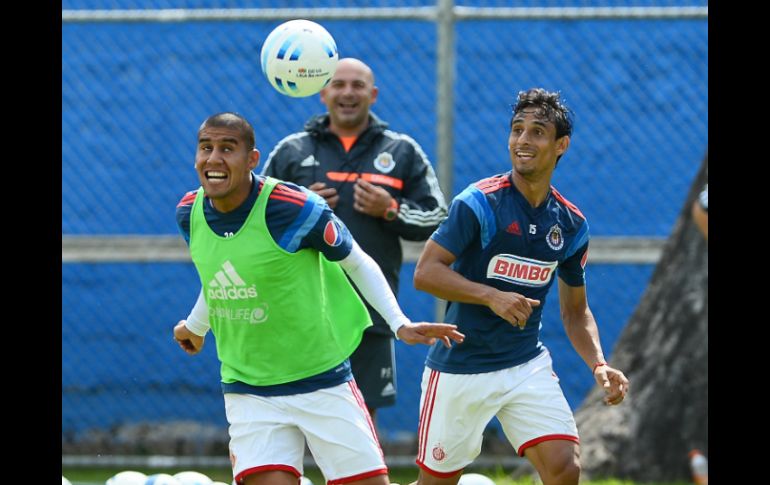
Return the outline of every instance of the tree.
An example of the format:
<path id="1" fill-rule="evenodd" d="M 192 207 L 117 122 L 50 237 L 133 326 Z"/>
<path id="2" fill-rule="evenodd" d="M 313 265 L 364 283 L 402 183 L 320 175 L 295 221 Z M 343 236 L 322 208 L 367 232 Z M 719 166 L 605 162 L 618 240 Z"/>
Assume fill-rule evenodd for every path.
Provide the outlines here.
<path id="1" fill-rule="evenodd" d="M 691 211 L 692 204 L 708 179 L 708 156 L 707 154 L 688 194 L 675 226 L 640 303 L 624 329 L 611 355 L 611 365 L 622 370 L 630 380 L 630 393 L 620 406 L 607 407 L 602 402 L 603 391 L 597 386 L 589 394 L 576 414 L 581 443 L 581 461 L 586 478 L 613 477 L 648 481 L 689 479 L 688 452 L 695 447 L 708 454 L 708 249 L 706 241 L 693 223 Z"/>

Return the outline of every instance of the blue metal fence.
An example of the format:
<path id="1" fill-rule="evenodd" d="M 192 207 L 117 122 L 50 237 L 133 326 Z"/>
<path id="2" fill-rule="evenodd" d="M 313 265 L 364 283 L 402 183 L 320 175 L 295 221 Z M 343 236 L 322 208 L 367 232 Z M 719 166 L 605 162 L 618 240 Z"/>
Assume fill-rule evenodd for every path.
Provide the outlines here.
<path id="1" fill-rule="evenodd" d="M 560 91 L 576 113 L 572 146 L 555 173 L 554 185 L 586 214 L 594 236 L 667 236 L 671 229 L 706 148 L 708 117 L 708 26 L 706 20 L 468 20 L 457 23 L 453 188 L 448 199 L 474 180 L 509 169 L 506 141 L 510 111 L 516 92 L 536 85 Z M 257 144 L 265 156 L 284 135 L 299 130 L 308 117 L 325 109 L 317 98 L 284 98 L 271 89 L 259 70 L 258 56 L 262 41 L 278 21 L 208 22 L 171 23 L 64 23 L 62 29 L 62 228 L 65 235 L 176 234 L 174 207 L 183 193 L 198 186 L 192 165 L 197 125 L 211 113 L 230 110 L 244 114 L 256 127 Z M 189 311 L 200 285 L 193 266 L 187 263 L 65 264 L 62 269 L 62 434 L 69 439 L 86 430 L 146 421 L 197 420 L 225 426 L 213 341 L 197 359 L 182 354 L 171 339 L 171 327 Z M 332 20 L 322 22 L 336 39 L 342 57 L 360 57 L 373 67 L 381 93 L 374 110 L 397 131 L 408 133 L 420 143 L 436 165 L 436 25 L 422 20 Z M 588 264 L 590 303 L 600 325 L 603 346 L 608 354 L 647 285 L 653 265 Z M 419 384 L 426 348 L 398 344 L 397 352 L 399 398 L 397 406 L 380 410 L 379 423 L 383 436 L 417 429 Z M 593 381 L 563 334 L 554 293 L 544 313 L 543 339 L 550 348 L 570 405 L 577 408 Z M 63 9 L 319 7 L 313 1 L 69 1 L 63 2 Z M 411 288 L 414 264 L 404 264 L 399 298 L 408 316 L 421 321 L 433 319 L 434 298 Z M 561 1 L 557 2 L 516 2 L 514 6 L 605 6 L 608 2 Z M 328 7 L 393 6 L 394 2 L 349 2 L 322 2 Z M 702 2 L 636 2 L 630 5 L 706 5 Z M 509 2 L 456 2 L 462 5 L 511 6 Z M 398 1 L 397 6 L 430 6 L 432 1 Z"/>

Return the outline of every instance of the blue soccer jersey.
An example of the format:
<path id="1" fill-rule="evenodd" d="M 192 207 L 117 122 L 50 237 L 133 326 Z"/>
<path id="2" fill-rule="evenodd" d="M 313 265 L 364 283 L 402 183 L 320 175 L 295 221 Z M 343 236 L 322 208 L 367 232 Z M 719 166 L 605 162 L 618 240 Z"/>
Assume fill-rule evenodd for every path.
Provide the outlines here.
<path id="1" fill-rule="evenodd" d="M 508 172 L 475 182 L 452 200 L 447 218 L 430 238 L 456 256 L 453 269 L 469 280 L 494 287 L 502 291 L 518 293 L 532 299 L 540 300 L 540 305 L 534 307 L 524 329 L 507 322 L 484 305 L 448 302 L 445 322 L 458 325 L 458 330 L 465 334 L 465 341 L 448 349 L 442 345 L 433 345 L 429 351 L 426 364 L 429 368 L 444 372 L 464 374 L 490 372 L 518 365 L 531 360 L 545 349 L 539 338 L 542 309 L 556 273 L 569 286 L 581 286 L 585 284 L 584 268 L 588 245 L 588 226 L 583 214 L 552 187 L 546 199 L 540 206 L 533 208 L 512 182 L 512 173 Z"/>

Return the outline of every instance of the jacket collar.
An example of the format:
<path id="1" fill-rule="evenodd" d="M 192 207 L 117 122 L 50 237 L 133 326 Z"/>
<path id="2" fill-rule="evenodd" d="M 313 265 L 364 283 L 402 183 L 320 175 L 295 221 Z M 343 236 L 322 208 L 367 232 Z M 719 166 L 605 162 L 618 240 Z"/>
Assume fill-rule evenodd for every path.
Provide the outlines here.
<path id="1" fill-rule="evenodd" d="M 328 136 L 332 134 L 329 130 L 329 124 L 330 122 L 328 113 L 318 115 L 314 116 L 307 121 L 304 126 L 305 131 L 315 135 L 321 135 Z M 388 127 L 388 123 L 379 118 L 376 114 L 370 111 L 369 118 L 369 126 L 361 133 L 360 138 L 369 135 L 376 135 L 381 133 Z"/>

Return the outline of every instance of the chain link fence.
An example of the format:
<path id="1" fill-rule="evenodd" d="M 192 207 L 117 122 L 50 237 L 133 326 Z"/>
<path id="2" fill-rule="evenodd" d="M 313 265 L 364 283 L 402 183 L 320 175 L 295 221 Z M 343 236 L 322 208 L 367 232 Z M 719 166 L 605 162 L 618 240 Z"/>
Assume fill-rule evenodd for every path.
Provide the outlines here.
<path id="1" fill-rule="evenodd" d="M 450 11 L 454 48 L 449 71 L 441 71 L 439 4 L 426 0 L 383 1 L 67 0 L 62 2 L 62 230 L 65 238 L 87 240 L 91 237 L 176 237 L 175 205 L 184 193 L 198 186 L 193 164 L 197 127 L 210 113 L 237 111 L 252 122 L 264 157 L 283 136 L 300 129 L 308 117 L 325 109 L 317 97 L 289 99 L 274 92 L 260 71 L 258 58 L 262 40 L 280 21 L 301 16 L 320 21 L 337 41 L 341 57 L 359 57 L 372 66 L 380 92 L 374 111 L 397 131 L 408 133 L 421 144 L 442 177 L 447 200 L 477 179 L 510 169 L 506 145 L 511 106 L 518 91 L 537 86 L 560 91 L 576 114 L 572 145 L 555 172 L 554 185 L 586 214 L 598 243 L 604 238 L 664 238 L 669 234 L 708 144 L 708 28 L 705 2 L 626 1 L 619 15 L 614 1 L 457 1 Z M 98 262 L 65 259 L 62 270 L 62 453 L 155 452 L 151 439 L 126 432 L 131 426 L 194 423 L 226 440 L 224 412 L 213 341 L 194 359 L 182 353 L 171 340 L 171 327 L 189 311 L 200 285 L 192 263 L 159 259 Z M 623 262 L 593 259 L 587 268 L 590 303 L 599 323 L 604 350 L 608 353 L 645 289 L 655 260 Z M 420 376 L 427 349 L 397 344 L 398 404 L 377 414 L 383 442 L 412 441 L 417 430 Z M 571 405 L 576 408 L 594 382 L 570 345 L 560 323 L 554 291 L 543 315 L 543 340 L 555 356 L 555 368 Z M 412 289 L 413 259 L 402 267 L 399 298 L 407 315 L 416 320 L 434 319 L 434 298 Z M 165 451 L 172 453 L 216 453 L 220 451 L 189 444 L 189 436 Z M 447 94 L 438 87 L 448 76 L 453 81 Z M 174 9 L 165 20 L 158 18 L 159 9 Z M 270 19 L 260 20 L 258 14 L 278 9 Z M 383 19 L 371 13 L 392 9 Z"/>

